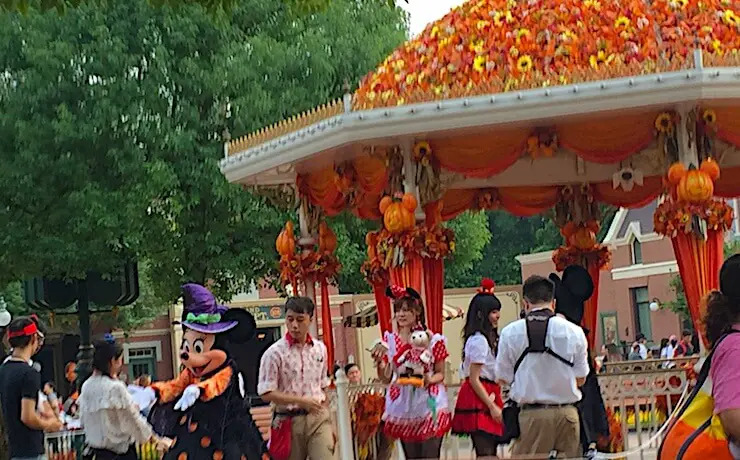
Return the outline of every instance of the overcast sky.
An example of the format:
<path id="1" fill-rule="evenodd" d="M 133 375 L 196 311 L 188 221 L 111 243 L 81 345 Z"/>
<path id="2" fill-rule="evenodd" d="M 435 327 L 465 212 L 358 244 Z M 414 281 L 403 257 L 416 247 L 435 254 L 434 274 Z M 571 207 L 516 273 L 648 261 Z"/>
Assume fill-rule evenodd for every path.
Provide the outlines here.
<path id="1" fill-rule="evenodd" d="M 463 0 L 409 0 L 408 5 L 403 1 L 396 2 L 410 13 L 410 29 L 412 36 L 421 32 L 427 24 L 441 18 L 454 7 L 463 3 Z"/>

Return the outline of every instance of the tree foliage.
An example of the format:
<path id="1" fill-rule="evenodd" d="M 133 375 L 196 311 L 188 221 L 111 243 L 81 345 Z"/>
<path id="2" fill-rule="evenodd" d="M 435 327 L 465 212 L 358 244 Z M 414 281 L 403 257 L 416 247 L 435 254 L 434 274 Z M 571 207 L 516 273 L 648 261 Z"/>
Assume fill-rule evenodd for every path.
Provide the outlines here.
<path id="1" fill-rule="evenodd" d="M 3 229 L 0 254 L 3 282 L 39 275 L 81 277 L 88 269 L 109 272 L 124 258 L 137 258 L 147 269 L 142 281 L 160 302 L 175 299 L 182 281 L 211 282 L 218 296 L 226 299 L 263 275 L 277 258 L 273 240 L 290 212 L 280 211 L 225 181 L 216 164 L 223 154 L 222 133 L 248 132 L 342 95 L 344 80 L 356 81 L 405 38 L 406 17 L 400 10 L 387 8 L 378 1 L 335 0 L 321 13 L 297 17 L 280 2 L 242 0 L 231 11 L 215 13 L 189 1 L 176 8 L 152 8 L 143 0 L 100 4 L 88 1 L 60 16 L 53 12 L 7 13 L 0 15 L 0 178 L 0 225 Z M 151 303 L 142 295 L 139 306 Z"/>

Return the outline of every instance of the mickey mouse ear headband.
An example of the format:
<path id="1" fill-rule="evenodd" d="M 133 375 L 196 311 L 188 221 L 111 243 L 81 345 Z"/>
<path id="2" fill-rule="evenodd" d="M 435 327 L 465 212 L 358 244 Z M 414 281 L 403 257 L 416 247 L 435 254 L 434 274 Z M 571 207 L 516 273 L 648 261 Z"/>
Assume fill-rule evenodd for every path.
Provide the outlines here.
<path id="1" fill-rule="evenodd" d="M 420 300 L 421 298 L 420 294 L 414 289 L 410 287 L 403 287 L 396 285 L 392 285 L 387 287 L 386 292 L 386 296 L 392 299 L 397 300 L 404 298 L 410 298 L 416 300 Z"/>

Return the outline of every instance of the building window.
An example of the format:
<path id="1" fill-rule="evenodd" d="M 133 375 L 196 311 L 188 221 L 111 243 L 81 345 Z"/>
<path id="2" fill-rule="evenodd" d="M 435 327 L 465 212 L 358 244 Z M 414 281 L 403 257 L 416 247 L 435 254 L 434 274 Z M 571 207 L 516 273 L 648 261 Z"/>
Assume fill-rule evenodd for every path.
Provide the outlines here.
<path id="1" fill-rule="evenodd" d="M 141 375 L 144 374 L 150 375 L 152 379 L 156 379 L 156 349 L 152 347 L 150 348 L 128 348 L 128 366 L 129 382 Z"/>
<path id="2" fill-rule="evenodd" d="M 643 262 L 641 246 L 641 243 L 635 238 L 632 243 L 632 260 L 633 264 L 642 264 Z"/>
<path id="3" fill-rule="evenodd" d="M 648 341 L 652 341 L 652 332 L 649 303 L 650 304 L 648 291 L 648 287 L 640 287 L 630 289 L 633 305 L 635 328 L 635 334 L 642 333 Z"/>

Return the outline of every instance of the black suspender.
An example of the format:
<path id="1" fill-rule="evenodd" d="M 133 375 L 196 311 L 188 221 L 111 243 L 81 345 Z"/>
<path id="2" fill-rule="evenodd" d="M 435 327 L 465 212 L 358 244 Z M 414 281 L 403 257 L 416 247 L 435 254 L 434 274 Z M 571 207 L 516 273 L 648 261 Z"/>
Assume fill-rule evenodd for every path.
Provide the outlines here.
<path id="1" fill-rule="evenodd" d="M 573 367 L 574 363 L 566 359 L 554 351 L 546 345 L 546 340 L 549 321 L 555 315 L 550 309 L 531 311 L 525 318 L 528 341 L 528 346 L 520 356 L 514 366 L 514 376 L 526 356 L 531 353 L 548 354 L 569 367 Z"/>

